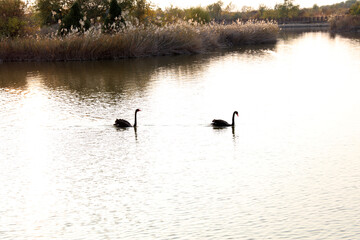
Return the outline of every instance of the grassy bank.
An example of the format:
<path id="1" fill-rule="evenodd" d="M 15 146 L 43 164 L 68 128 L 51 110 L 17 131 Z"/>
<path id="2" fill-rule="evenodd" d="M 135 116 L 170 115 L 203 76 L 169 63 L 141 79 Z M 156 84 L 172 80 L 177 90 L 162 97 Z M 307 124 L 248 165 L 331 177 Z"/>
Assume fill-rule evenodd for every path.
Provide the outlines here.
<path id="1" fill-rule="evenodd" d="M 242 45 L 272 43 L 276 42 L 279 29 L 276 23 L 268 22 L 260 22 L 234 23 L 229 25 L 215 24 L 198 25 L 194 23 L 183 22 L 160 27 L 134 28 L 130 28 L 122 32 L 110 35 L 106 34 L 102 34 L 100 29 L 92 28 L 84 34 L 72 34 L 63 38 L 55 36 L 19 38 L 15 39 L 4 39 L 0 41 L 0 61 L 55 61 L 110 60 L 134 57 L 140 57 L 179 54 L 187 54 L 200 53 L 219 48 L 225 48 Z"/>

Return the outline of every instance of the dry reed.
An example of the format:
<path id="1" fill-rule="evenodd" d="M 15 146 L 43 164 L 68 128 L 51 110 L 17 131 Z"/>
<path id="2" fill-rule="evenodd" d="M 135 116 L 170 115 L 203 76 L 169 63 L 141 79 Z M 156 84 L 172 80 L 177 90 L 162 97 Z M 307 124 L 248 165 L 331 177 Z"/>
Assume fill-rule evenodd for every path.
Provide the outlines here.
<path id="1" fill-rule="evenodd" d="M 88 60 L 99 60 L 151 56 L 201 53 L 212 49 L 251 44 L 259 44 L 276 42 L 279 29 L 276 23 L 270 22 L 251 22 L 243 23 L 239 22 L 228 25 L 214 23 L 205 25 L 198 25 L 192 22 L 182 22 L 161 27 L 131 28 L 125 30 L 111 35 L 101 33 L 101 30 L 94 28 L 84 34 L 71 34 L 63 38 L 55 36 L 39 37 L 33 37 L 14 39 L 6 39 L 0 40 L 0 61 L 65 61 Z"/>
<path id="2" fill-rule="evenodd" d="M 330 19 L 330 30 L 334 32 L 360 32 L 360 16 L 346 15 L 347 16 L 339 17 L 334 17 Z"/>

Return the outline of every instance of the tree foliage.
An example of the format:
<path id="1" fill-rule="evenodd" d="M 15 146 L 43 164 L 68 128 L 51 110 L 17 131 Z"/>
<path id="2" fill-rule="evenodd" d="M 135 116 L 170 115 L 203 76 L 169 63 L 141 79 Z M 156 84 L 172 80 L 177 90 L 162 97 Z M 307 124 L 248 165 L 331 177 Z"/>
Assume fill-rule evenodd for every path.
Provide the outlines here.
<path id="1" fill-rule="evenodd" d="M 298 16 L 299 12 L 299 5 L 295 5 L 293 4 L 293 0 L 284 0 L 284 3 L 280 4 L 276 4 L 274 9 L 278 12 L 278 17 L 281 18 L 290 18 Z"/>
<path id="2" fill-rule="evenodd" d="M 157 13 L 163 23 L 173 23 L 179 20 L 183 20 L 187 17 L 185 17 L 185 12 L 184 10 L 177 7 L 175 7 L 171 6 L 170 8 L 166 8 L 164 12 L 160 9 L 158 9 Z"/>
<path id="3" fill-rule="evenodd" d="M 79 2 L 75 2 L 70 9 L 69 13 L 64 17 L 60 25 L 59 29 L 59 33 L 62 35 L 66 34 L 72 31 L 72 29 L 77 29 L 77 31 L 82 31 L 86 30 L 90 27 L 90 23 L 82 13 L 81 10 Z"/>
<path id="4" fill-rule="evenodd" d="M 108 32 L 117 31 L 123 27 L 125 26 L 125 22 L 122 16 L 122 10 L 120 6 L 117 1 L 118 0 L 111 0 L 110 5 L 109 12 L 106 18 L 105 17 L 103 28 L 104 32 Z"/>
<path id="5" fill-rule="evenodd" d="M 163 10 L 159 8 L 155 10 L 151 8 L 150 0 L 32 0 L 37 2 L 35 6 L 37 16 L 42 26 L 60 23 L 60 33 L 70 32 L 71 28 L 76 28 L 81 31 L 88 29 L 91 20 L 92 24 L 97 24 L 101 23 L 105 32 L 117 31 L 123 27 L 129 22 L 136 26 L 141 25 L 155 24 L 161 26 L 181 20 L 191 20 L 200 23 L 207 23 L 213 20 L 220 22 L 224 21 L 228 23 L 236 21 L 239 19 L 245 21 L 251 19 L 273 19 L 303 17 L 315 17 L 346 14 L 359 15 L 360 9 L 360 5 L 359 0 L 348 0 L 335 4 L 323 6 L 313 5 L 313 7 L 300 9 L 298 5 L 294 4 L 294 0 L 284 0 L 272 7 L 261 5 L 256 9 L 244 5 L 239 12 L 231 1 L 226 7 L 221 0 L 213 0 L 218 1 L 205 7 L 194 7 L 183 9 L 172 6 Z M 5 36 L 15 36 L 23 34 L 27 23 L 24 19 L 25 12 L 23 0 L 0 0 L 0 35 Z M 54 29 L 59 27 L 55 25 L 50 28 Z"/>
<path id="6" fill-rule="evenodd" d="M 185 15 L 187 20 L 191 20 L 200 23 L 206 23 L 210 22 L 210 16 L 209 12 L 205 9 L 201 7 L 191 7 L 193 8 L 185 9 Z"/>
<path id="7" fill-rule="evenodd" d="M 360 15 L 360 1 L 357 1 L 357 2 L 353 4 L 350 8 L 349 13 L 352 15 Z"/>
<path id="8" fill-rule="evenodd" d="M 67 15 L 70 10 L 70 8 L 76 1 L 79 4 L 84 14 L 88 19 L 92 19 L 95 21 L 99 18 L 104 18 L 106 14 L 106 10 L 109 8 L 109 4 L 108 0 L 37 0 L 35 7 L 36 7 L 37 13 L 38 18 L 40 19 L 41 25 L 50 25 L 58 23 L 58 21 L 63 19 Z"/>
<path id="9" fill-rule="evenodd" d="M 135 17 L 138 19 L 139 23 L 146 23 L 147 21 L 148 16 L 149 18 L 151 8 L 150 7 L 150 3 L 149 3 L 145 0 L 135 0 L 135 1 L 132 7 L 131 6 L 131 11 L 134 17 Z"/>
<path id="10" fill-rule="evenodd" d="M 24 34 L 25 30 L 26 23 L 25 18 L 25 10 L 24 12 L 25 4 L 20 0 L 0 0 L 0 37 L 13 37 L 18 36 Z"/>
<path id="11" fill-rule="evenodd" d="M 223 2 L 222 1 L 218 1 L 218 2 L 208 5 L 206 8 L 209 13 L 209 15 L 211 19 L 220 20 L 221 18 Z"/>
<path id="12" fill-rule="evenodd" d="M 60 1 L 52 0 L 38 0 L 37 4 L 36 5 L 37 15 L 40 20 L 40 23 L 43 27 L 45 25 L 49 25 L 57 23 L 60 19 L 62 19 L 62 10 L 60 5 Z"/>

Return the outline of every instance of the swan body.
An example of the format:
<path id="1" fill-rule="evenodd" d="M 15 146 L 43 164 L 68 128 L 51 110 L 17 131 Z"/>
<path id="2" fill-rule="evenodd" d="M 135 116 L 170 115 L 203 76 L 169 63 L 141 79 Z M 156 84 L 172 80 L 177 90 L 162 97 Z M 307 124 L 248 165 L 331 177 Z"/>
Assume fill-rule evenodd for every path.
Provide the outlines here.
<path id="1" fill-rule="evenodd" d="M 224 127 L 231 126 L 235 126 L 235 122 L 234 121 L 235 113 L 238 117 L 238 112 L 236 111 L 234 111 L 232 118 L 232 124 L 230 124 L 227 122 L 223 120 L 219 119 L 215 119 L 212 121 L 212 125 L 215 126 Z"/>
<path id="2" fill-rule="evenodd" d="M 232 125 L 225 121 L 220 119 L 215 119 L 212 121 L 212 125 L 215 126 L 232 126 Z"/>
<path id="3" fill-rule="evenodd" d="M 135 112 L 135 121 L 133 126 L 126 120 L 122 119 L 116 119 L 114 125 L 114 126 L 124 128 L 129 127 L 136 127 L 137 125 L 137 112 L 141 111 L 140 109 L 136 109 Z"/>
<path id="4" fill-rule="evenodd" d="M 121 119 L 117 119 L 116 118 L 115 123 L 114 125 L 118 127 L 132 127 L 132 126 L 127 120 Z"/>

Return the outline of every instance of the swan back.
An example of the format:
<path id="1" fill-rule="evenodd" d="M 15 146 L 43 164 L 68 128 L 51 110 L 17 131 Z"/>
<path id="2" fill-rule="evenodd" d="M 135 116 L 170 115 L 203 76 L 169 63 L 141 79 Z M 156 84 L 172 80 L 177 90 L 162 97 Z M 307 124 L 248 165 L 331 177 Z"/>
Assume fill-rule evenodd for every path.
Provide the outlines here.
<path id="1" fill-rule="evenodd" d="M 127 120 L 121 119 L 116 119 L 115 123 L 114 125 L 118 127 L 132 127 L 132 126 Z"/>
<path id="2" fill-rule="evenodd" d="M 212 125 L 215 126 L 230 126 L 232 125 L 227 122 L 223 120 L 219 119 L 215 119 L 212 121 Z"/>

